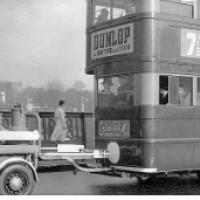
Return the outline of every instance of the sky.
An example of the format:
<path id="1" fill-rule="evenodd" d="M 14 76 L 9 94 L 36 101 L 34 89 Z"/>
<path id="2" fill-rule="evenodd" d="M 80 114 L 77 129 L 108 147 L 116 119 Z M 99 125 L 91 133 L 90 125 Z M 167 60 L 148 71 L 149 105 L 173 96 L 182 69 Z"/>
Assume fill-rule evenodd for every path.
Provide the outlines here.
<path id="1" fill-rule="evenodd" d="M 45 86 L 49 81 L 56 80 L 60 80 L 66 88 L 72 86 L 75 81 L 80 80 L 85 84 L 88 89 L 93 89 L 93 76 L 85 75 L 86 41 L 86 0 L 0 0 L 0 81 L 22 82 L 23 86 L 31 86 L 36 87 Z"/>

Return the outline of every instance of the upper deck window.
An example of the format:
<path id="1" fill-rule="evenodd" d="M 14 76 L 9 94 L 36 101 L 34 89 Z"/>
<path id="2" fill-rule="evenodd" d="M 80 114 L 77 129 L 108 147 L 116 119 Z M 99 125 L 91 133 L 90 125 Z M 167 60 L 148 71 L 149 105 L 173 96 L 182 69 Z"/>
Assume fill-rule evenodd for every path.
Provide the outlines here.
<path id="1" fill-rule="evenodd" d="M 93 22 L 93 24 L 95 24 L 99 23 L 104 22 L 111 19 L 111 2 L 110 0 L 108 1 L 104 0 L 98 1 L 100 0 L 93 0 L 92 13 L 93 17 L 92 16 Z"/>
<path id="2" fill-rule="evenodd" d="M 161 0 L 160 3 L 160 12 L 162 13 L 166 13 L 174 15 L 177 15 L 185 17 L 193 18 L 194 16 L 194 0 L 170 0 Z"/>
<path id="3" fill-rule="evenodd" d="M 137 4 L 138 0 L 93 0 L 92 3 L 92 13 L 93 17 L 92 18 L 93 24 L 96 24 L 107 21 L 107 20 L 119 18 L 125 16 L 129 14 L 133 14 L 137 12 Z"/>
<path id="4" fill-rule="evenodd" d="M 89 18 L 93 20 L 88 24 L 96 25 L 94 24 L 96 24 L 110 20 L 119 18 L 123 17 L 127 15 L 134 14 L 141 12 L 141 9 L 139 12 L 139 7 L 142 7 L 142 2 L 144 5 L 144 1 L 147 1 L 145 0 L 91 0 L 91 4 L 90 8 L 93 10 L 89 13 L 91 13 L 92 17 Z M 148 3 L 149 5 L 151 1 L 155 1 L 156 2 L 160 0 L 149 0 Z"/>
<path id="5" fill-rule="evenodd" d="M 88 0 L 88 25 L 95 25 L 106 21 L 120 18 L 125 16 L 148 12 L 156 13 L 160 13 L 174 15 L 191 18 L 200 18 L 200 1 L 198 0 Z"/>

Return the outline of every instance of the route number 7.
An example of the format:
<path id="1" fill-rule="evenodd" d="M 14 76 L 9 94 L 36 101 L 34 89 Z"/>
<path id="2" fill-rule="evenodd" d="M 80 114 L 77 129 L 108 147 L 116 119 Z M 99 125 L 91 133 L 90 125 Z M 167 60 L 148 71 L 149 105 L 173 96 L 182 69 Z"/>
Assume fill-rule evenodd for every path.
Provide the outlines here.
<path id="1" fill-rule="evenodd" d="M 189 56 L 192 56 L 193 54 L 196 42 L 197 37 L 196 39 L 196 33 L 187 33 L 187 39 L 190 39 L 191 40 L 189 48 L 187 52 L 188 57 Z"/>

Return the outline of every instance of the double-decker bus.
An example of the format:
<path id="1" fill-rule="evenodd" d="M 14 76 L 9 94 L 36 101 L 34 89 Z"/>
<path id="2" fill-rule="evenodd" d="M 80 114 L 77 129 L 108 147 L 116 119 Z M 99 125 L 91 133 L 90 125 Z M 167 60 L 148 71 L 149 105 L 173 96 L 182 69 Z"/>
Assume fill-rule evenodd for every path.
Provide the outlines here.
<path id="1" fill-rule="evenodd" d="M 87 54 L 86 73 L 95 77 L 95 142 L 96 148 L 108 149 L 111 154 L 109 161 L 102 164 L 112 166 L 113 171 L 127 173 L 131 176 L 147 176 L 158 173 L 181 172 L 194 172 L 200 175 L 200 4 L 199 0 L 87 0 Z"/>

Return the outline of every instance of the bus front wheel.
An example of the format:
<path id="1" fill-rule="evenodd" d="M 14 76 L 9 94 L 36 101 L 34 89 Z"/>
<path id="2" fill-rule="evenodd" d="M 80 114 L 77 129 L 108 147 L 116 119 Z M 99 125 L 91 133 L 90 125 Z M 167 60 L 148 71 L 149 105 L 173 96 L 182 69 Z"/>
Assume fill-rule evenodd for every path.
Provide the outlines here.
<path id="1" fill-rule="evenodd" d="M 27 167 L 23 165 L 17 164 L 13 164 L 15 165 L 11 165 L 4 169 L 0 176 L 0 194 L 5 195 L 26 195 L 31 194 L 34 188 L 34 185 L 35 183 L 32 171 Z"/>

